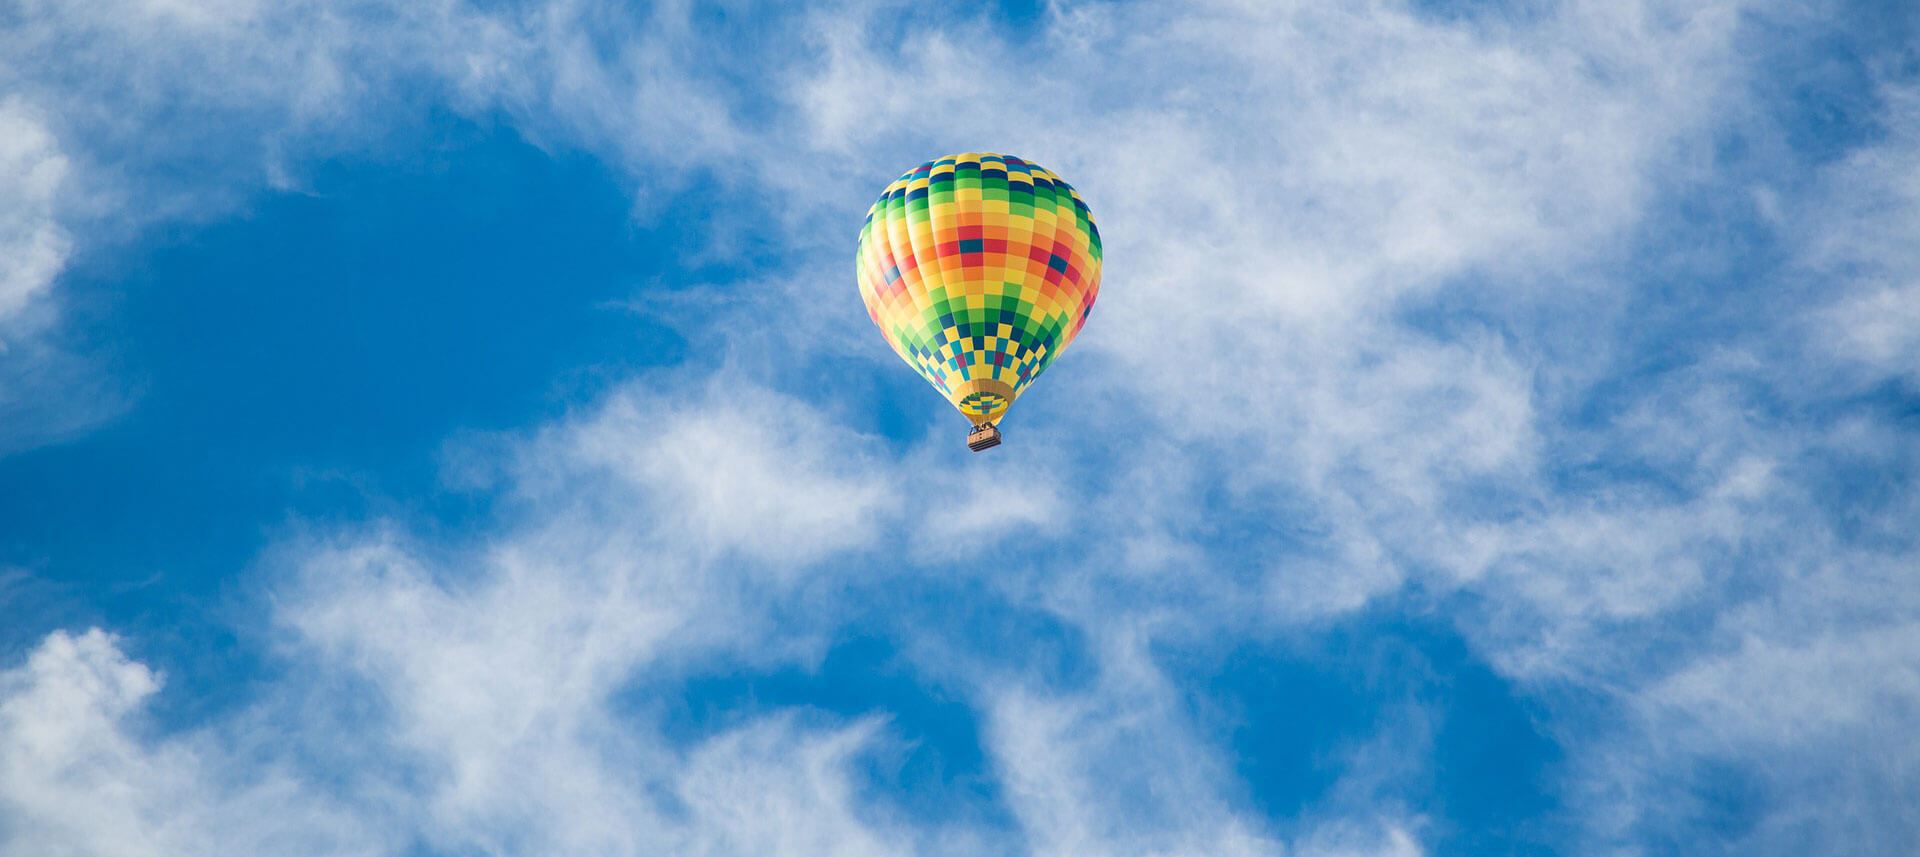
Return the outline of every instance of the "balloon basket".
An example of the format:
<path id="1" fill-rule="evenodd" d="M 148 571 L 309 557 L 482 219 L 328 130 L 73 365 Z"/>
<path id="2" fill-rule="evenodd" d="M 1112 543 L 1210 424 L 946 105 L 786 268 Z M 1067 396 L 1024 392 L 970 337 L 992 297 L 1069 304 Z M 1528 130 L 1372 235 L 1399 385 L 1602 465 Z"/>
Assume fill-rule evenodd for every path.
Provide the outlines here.
<path id="1" fill-rule="evenodd" d="M 967 444 L 970 450 L 976 453 L 1000 445 L 1002 439 L 1001 432 L 993 423 L 983 423 L 974 427 L 968 435 Z"/>

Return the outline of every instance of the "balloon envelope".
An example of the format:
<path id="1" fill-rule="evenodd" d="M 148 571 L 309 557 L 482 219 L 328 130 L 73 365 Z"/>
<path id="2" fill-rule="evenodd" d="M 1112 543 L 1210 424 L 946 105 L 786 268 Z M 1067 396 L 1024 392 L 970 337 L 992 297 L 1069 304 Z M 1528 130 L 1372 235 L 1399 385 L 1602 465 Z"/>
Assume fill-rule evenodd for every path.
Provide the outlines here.
<path id="1" fill-rule="evenodd" d="M 1059 355 L 1081 330 L 1098 293 L 1102 256 L 1101 242 L 1089 209 L 1070 186 L 1042 167 L 1006 154 L 964 153 L 929 161 L 900 176 L 873 205 L 861 230 L 856 260 L 859 287 L 870 316 L 895 351 L 976 425 L 996 420 Z"/>

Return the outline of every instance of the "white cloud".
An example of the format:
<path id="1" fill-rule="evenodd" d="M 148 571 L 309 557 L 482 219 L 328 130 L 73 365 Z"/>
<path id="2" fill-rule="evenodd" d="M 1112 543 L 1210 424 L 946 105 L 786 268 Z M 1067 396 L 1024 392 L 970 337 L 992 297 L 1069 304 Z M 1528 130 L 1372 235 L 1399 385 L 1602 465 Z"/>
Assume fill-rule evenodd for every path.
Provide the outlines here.
<path id="1" fill-rule="evenodd" d="M 795 734 L 788 722 L 769 721 L 732 733 L 701 747 L 691 756 L 679 793 L 694 815 L 692 843 L 678 853 L 723 855 L 746 854 L 788 855 L 795 857 L 830 854 L 858 857 L 917 853 L 910 830 L 869 828 L 861 819 L 862 801 L 850 790 L 844 772 L 854 752 L 873 737 L 872 723 L 816 738 Z"/>
<path id="2" fill-rule="evenodd" d="M 55 200 L 68 170 L 68 162 L 57 143 L 26 102 L 16 96 L 0 101 L 0 198 L 6 201 L 0 212 L 0 335 L 9 332 L 34 299 L 44 292 L 62 267 L 71 248 L 71 239 L 55 220 Z M 0 339 L 0 354 L 4 354 L 4 339 Z"/>
<path id="3" fill-rule="evenodd" d="M 435 104 L 484 124 L 504 118 L 522 137 L 552 149 L 589 151 L 606 157 L 638 192 L 637 208 L 656 205 L 699 172 L 735 164 L 744 137 L 733 103 L 742 96 L 713 82 L 714 53 L 694 48 L 693 11 L 677 3 L 644 13 L 609 4 L 558 2 L 503 8 L 461 2 L 397 3 L 126 0 L 77 4 L 34 1 L 10 13 L 10 26 L 0 30 L 0 91 L 0 255 L 0 396 L 13 430 L 0 446 L 6 452 L 59 437 L 118 412 L 125 405 L 82 354 L 60 353 L 48 330 L 62 300 L 52 287 L 75 248 L 131 246 L 155 223 L 202 222 L 230 214 L 261 192 L 306 192 L 314 165 L 336 159 L 384 161 L 433 142 L 424 132 Z"/>
<path id="4" fill-rule="evenodd" d="M 20 95 L 10 94 L 0 99 L 0 456 L 115 411 L 114 397 L 91 390 L 80 366 L 44 345 L 43 337 L 59 323 L 58 306 L 49 296 L 74 247 L 73 237 L 60 221 L 64 194 L 70 189 L 71 161 L 40 111 Z M 80 390 L 94 393 L 88 406 L 46 413 L 45 400 Z"/>
<path id="5" fill-rule="evenodd" d="M 1886 102 L 1883 120 L 1887 126 L 1885 138 L 1855 150 L 1822 172 L 1820 190 L 1797 215 L 1815 228 L 1791 237 L 1803 244 L 1798 275 L 1838 285 L 1826 295 L 1833 301 L 1814 317 L 1807 334 L 1818 348 L 1864 364 L 1875 377 L 1920 378 L 1920 250 L 1910 238 L 1920 227 L 1920 87 L 1890 82 L 1881 84 L 1876 91 Z"/>
<path id="6" fill-rule="evenodd" d="M 399 783 L 381 784 L 361 802 L 343 806 L 317 780 L 290 775 L 284 746 L 257 753 L 233 733 L 158 739 L 140 721 L 140 709 L 160 687 L 156 675 L 124 654 L 113 639 L 95 629 L 79 636 L 58 632 L 48 637 L 23 666 L 0 676 L 0 849 L 3 854 L 90 857 L 199 854 L 391 854 L 413 840 L 498 853 L 531 848 L 555 854 L 809 854 L 890 855 L 916 852 L 907 831 L 869 824 L 845 774 L 852 754 L 873 740 L 877 725 L 869 721 L 826 732 L 803 730 L 784 717 L 756 722 L 698 745 L 682 756 L 619 759 L 643 765 L 623 770 L 603 747 L 578 747 L 601 736 L 535 727 L 519 738 L 523 748 L 490 791 L 441 784 L 436 771 L 427 780 L 441 788 L 423 799 Z M 348 732 L 302 738 L 327 742 L 365 740 Z M 463 728 L 483 728 L 498 711 L 458 723 Z M 366 784 L 367 769 L 348 775 L 348 789 Z M 421 802 L 436 811 L 428 819 L 415 815 Z"/>
<path id="7" fill-rule="evenodd" d="M 1655 706 L 1683 714 L 1683 728 L 1709 731 L 1715 741 L 1767 749 L 1846 732 L 1880 736 L 1893 742 L 1884 751 L 1904 757 L 1920 748 L 1896 726 L 1908 715 L 1903 709 L 1920 700 L 1920 623 L 1855 631 L 1832 631 L 1803 642 L 1777 638 L 1756 627 L 1732 652 L 1703 659 L 1660 681 L 1649 699 Z"/>
<path id="8" fill-rule="evenodd" d="M 981 676 L 989 745 L 1027 841 L 1036 855 L 1371 855 L 1399 857 L 1426 853 L 1417 839 L 1422 822 L 1389 798 L 1391 773 L 1420 765 L 1408 753 L 1420 753 L 1424 736 L 1412 741 L 1393 733 L 1405 724 L 1389 725 L 1352 756 L 1328 797 L 1304 807 L 1296 817 L 1266 818 L 1244 809 L 1245 789 L 1231 772 L 1237 759 L 1196 730 L 1187 696 L 1154 662 L 1150 652 L 1156 634 L 1151 621 L 1131 626 L 1112 621 L 1094 629 L 1101 667 L 1093 687 L 1064 693 L 992 672 Z"/>
<path id="9" fill-rule="evenodd" d="M 799 599 L 835 554 L 871 541 L 894 489 L 855 449 L 859 439 L 836 430 L 803 405 L 734 380 L 679 395 L 632 386 L 576 419 L 522 441 L 509 487 L 517 522 L 488 541 L 446 557 L 380 532 L 349 538 L 300 557 L 302 586 L 285 611 L 296 649 L 318 652 L 318 669 L 358 676 L 391 707 L 394 750 L 426 771 L 421 797 L 433 825 L 425 835 L 448 846 L 567 853 L 769 853 L 903 853 L 900 837 L 867 827 L 845 781 L 846 756 L 872 740 L 873 724 L 820 734 L 784 720 L 748 726 L 682 754 L 647 726 L 651 702 L 623 712 L 613 698 L 633 682 L 721 653 L 780 662 L 811 658 L 816 628 L 804 623 L 783 642 L 768 610 Z"/>
<path id="10" fill-rule="evenodd" d="M 604 466 L 666 498 L 658 506 L 653 526 L 676 530 L 691 542 L 711 548 L 733 548 L 761 560 L 805 561 L 832 550 L 872 542 L 874 517 L 898 501 L 892 486 L 881 478 L 879 463 L 867 450 L 873 441 L 828 422 L 798 402 L 765 394 L 744 379 L 721 376 L 708 382 L 707 407 L 692 411 L 674 409 L 650 395 L 617 397 L 590 426 L 571 439 L 580 464 Z"/>
<path id="11" fill-rule="evenodd" d="M 76 638 L 58 631 L 0 685 L 0 803 L 18 823 L 0 847 L 7 854 L 387 853 L 400 841 L 421 841 L 440 849 L 567 854 L 949 854 L 857 793 L 853 757 L 890 738 L 881 720 L 811 727 L 780 713 L 683 748 L 672 745 L 651 725 L 655 701 L 617 697 L 648 675 L 665 678 L 712 653 L 801 664 L 818 655 L 810 622 L 782 644 L 768 609 L 812 599 L 805 591 L 820 562 L 867 539 L 891 489 L 875 469 L 844 453 L 848 439 L 799 403 L 735 383 L 680 395 L 630 388 L 575 421 L 519 441 L 515 523 L 488 542 L 449 552 L 380 528 L 289 546 L 284 558 L 302 565 L 279 591 L 281 635 L 292 666 L 274 692 L 213 732 L 156 738 L 136 718 L 160 681 L 98 630 Z M 289 770 L 309 752 L 330 775 Z M 722 504 L 730 490 L 767 502 Z"/>
<path id="12" fill-rule="evenodd" d="M 244 765 L 234 744 L 197 735 L 154 741 L 139 717 L 141 707 L 160 689 L 160 679 L 146 667 L 127 658 L 109 636 L 96 629 L 77 636 L 58 631 L 48 637 L 22 666 L 0 675 L 0 840 L 0 853 L 54 857 L 142 857 L 146 855 L 295 853 L 370 854 L 387 852 L 391 844 L 380 839 L 376 820 L 342 815 L 327 797 L 313 794 L 278 764 Z"/>

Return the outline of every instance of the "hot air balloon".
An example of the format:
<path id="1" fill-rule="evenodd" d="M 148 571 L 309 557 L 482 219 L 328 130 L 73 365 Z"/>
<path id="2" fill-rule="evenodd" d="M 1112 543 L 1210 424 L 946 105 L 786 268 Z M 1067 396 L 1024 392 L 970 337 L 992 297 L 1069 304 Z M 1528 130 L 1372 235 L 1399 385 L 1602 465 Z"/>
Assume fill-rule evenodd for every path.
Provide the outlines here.
<path id="1" fill-rule="evenodd" d="M 999 418 L 1079 334 L 1098 294 L 1102 260 L 1102 244 L 1089 209 L 1070 186 L 1045 168 L 1006 154 L 963 153 L 927 161 L 893 181 L 870 209 L 860 234 L 856 258 L 858 286 L 870 316 L 894 351 L 972 421 L 968 446 L 977 452 L 1000 444 Z"/>

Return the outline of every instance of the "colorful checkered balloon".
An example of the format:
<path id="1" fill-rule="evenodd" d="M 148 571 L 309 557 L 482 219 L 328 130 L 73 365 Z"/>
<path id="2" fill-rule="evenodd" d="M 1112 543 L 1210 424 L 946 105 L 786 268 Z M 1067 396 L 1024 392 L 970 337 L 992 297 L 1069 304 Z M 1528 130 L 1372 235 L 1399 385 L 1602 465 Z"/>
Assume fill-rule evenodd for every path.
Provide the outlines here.
<path id="1" fill-rule="evenodd" d="M 894 350 L 976 425 L 995 421 L 1056 358 L 1082 329 L 1098 293 L 1102 259 L 1101 241 L 1089 210 L 1072 188 L 1046 169 L 1006 154 L 965 153 L 936 159 L 913 169 L 891 184 L 870 210 L 861 231 L 856 260 L 859 288 L 870 315 Z"/>

